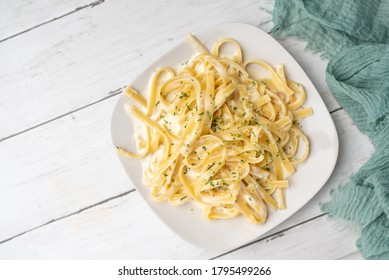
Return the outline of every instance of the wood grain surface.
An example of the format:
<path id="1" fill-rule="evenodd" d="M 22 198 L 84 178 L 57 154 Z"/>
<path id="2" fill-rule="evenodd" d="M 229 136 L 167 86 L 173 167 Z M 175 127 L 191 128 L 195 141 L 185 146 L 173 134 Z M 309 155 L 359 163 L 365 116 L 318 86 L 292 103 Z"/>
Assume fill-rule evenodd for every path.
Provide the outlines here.
<path id="1" fill-rule="evenodd" d="M 328 90 L 325 80 L 326 61 L 305 49 L 305 43 L 292 38 L 279 41 L 297 60 L 316 86 L 335 122 L 340 140 L 339 157 L 334 173 L 319 193 L 306 205 L 290 218 L 256 241 L 231 251 L 211 251 L 188 244 L 167 228 L 150 210 L 129 181 L 116 156 L 110 137 L 110 120 L 113 108 L 123 88 L 149 64 L 181 41 L 188 32 L 196 32 L 218 23 L 239 22 L 251 24 L 269 32 L 273 26 L 271 12 L 274 4 L 273 0 L 221 1 L 126 1 L 122 0 L 80 1 L 29 1 L 17 0 L 0 3 L 0 198 L 0 259 L 7 259 L 361 259 L 354 242 L 359 234 L 352 226 L 330 218 L 320 211 L 319 204 L 329 200 L 330 190 L 344 182 L 367 161 L 373 150 L 368 138 L 361 134 Z"/>

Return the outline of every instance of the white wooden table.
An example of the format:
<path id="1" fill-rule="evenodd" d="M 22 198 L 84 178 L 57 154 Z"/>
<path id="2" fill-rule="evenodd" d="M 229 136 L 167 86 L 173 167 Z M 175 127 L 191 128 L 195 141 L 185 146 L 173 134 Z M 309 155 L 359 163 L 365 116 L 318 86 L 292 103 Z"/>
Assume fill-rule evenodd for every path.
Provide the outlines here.
<path id="1" fill-rule="evenodd" d="M 340 151 L 337 165 L 329 181 L 311 201 L 293 216 L 257 241 L 229 252 L 205 250 L 186 243 L 169 230 L 151 211 L 130 183 L 118 160 L 110 140 L 110 119 L 113 108 L 123 87 L 138 75 L 143 68 L 176 44 L 189 32 L 196 32 L 218 23 L 239 22 L 251 24 L 269 32 L 273 26 L 271 12 L 274 0 L 220 1 L 199 0 L 185 1 L 66 0 L 14 0 L 1 0 L 0 5 L 0 254 L 1 259 L 210 259 L 361 259 L 355 245 L 358 231 L 323 214 L 318 203 L 328 201 L 330 190 L 348 179 L 371 155 L 373 148 L 366 136 L 362 135 L 332 96 L 326 85 L 324 72 L 326 64 L 319 56 L 304 49 L 305 43 L 289 38 L 280 42 L 299 62 L 319 91 L 336 124 L 340 140 Z"/>

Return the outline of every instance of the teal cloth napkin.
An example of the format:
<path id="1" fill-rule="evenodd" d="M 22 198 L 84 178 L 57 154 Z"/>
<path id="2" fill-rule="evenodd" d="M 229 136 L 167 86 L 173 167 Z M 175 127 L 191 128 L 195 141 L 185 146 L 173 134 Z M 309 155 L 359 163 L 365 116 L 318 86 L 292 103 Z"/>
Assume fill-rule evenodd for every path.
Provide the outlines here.
<path id="1" fill-rule="evenodd" d="M 321 206 L 322 210 L 332 216 L 337 216 L 360 225 L 361 232 L 356 244 L 365 259 L 389 259 L 389 115 L 389 0 L 356 1 L 352 0 L 299 0 L 295 1 L 285 0 L 276 0 L 273 16 L 275 25 L 272 31 L 274 36 L 280 38 L 288 35 L 295 36 L 308 42 L 308 48 L 319 53 L 329 61 L 326 71 L 326 77 L 329 88 L 339 103 L 350 116 L 361 132 L 367 134 L 376 149 L 369 160 L 357 173 L 352 176 L 347 184 L 340 186 L 331 193 L 331 201 Z"/>

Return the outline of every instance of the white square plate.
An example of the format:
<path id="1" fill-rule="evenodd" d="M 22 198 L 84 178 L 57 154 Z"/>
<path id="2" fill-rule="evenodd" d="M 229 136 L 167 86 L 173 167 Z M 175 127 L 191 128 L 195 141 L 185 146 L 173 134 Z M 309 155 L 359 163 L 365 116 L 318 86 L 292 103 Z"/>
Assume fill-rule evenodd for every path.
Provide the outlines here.
<path id="1" fill-rule="evenodd" d="M 131 181 L 147 203 L 160 219 L 177 234 L 192 244 L 211 249 L 228 250 L 241 246 L 256 239 L 288 218 L 309 201 L 321 188 L 329 178 L 335 166 L 338 153 L 338 136 L 332 119 L 322 99 L 312 83 L 301 67 L 287 51 L 272 37 L 258 28 L 246 24 L 236 23 L 230 23 L 215 26 L 194 35 L 210 49 L 214 42 L 218 39 L 229 37 L 239 41 L 245 59 L 259 58 L 265 61 L 271 65 L 284 64 L 288 79 L 298 82 L 303 85 L 307 93 L 307 99 L 303 107 L 313 107 L 313 116 L 303 120 L 303 130 L 310 139 L 311 147 L 310 155 L 307 161 L 297 166 L 297 172 L 290 177 L 290 186 L 286 191 L 287 210 L 270 211 L 267 221 L 261 225 L 250 224 L 242 215 L 237 218 L 210 222 L 204 219 L 202 215 L 202 210 L 189 203 L 179 207 L 174 207 L 167 202 L 163 203 L 154 202 L 150 196 L 149 189 L 142 184 L 142 176 L 143 172 L 140 160 L 130 159 L 120 156 L 119 157 Z M 184 42 L 182 42 L 151 65 L 130 84 L 142 94 L 147 87 L 154 69 L 163 66 L 176 66 L 192 57 L 194 53 L 191 47 Z M 112 138 L 114 146 L 120 146 L 135 152 L 135 145 L 133 124 L 124 111 L 125 98 L 121 96 L 114 109 L 111 125 Z"/>

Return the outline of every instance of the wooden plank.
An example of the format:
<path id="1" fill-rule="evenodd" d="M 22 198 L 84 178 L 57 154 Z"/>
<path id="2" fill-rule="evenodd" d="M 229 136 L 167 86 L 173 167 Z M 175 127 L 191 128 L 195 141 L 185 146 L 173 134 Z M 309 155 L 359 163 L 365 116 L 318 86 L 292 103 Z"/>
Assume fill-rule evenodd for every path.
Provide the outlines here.
<path id="1" fill-rule="evenodd" d="M 2 215 L 0 221 L 1 241 L 23 232 L 79 210 L 99 201 L 132 189 L 111 147 L 108 120 L 116 98 L 112 98 L 23 134 L 1 143 L 0 150 L 2 161 L 0 165 L 0 176 L 5 184 L 0 187 L 0 206 L 12 215 Z M 373 149 L 367 138 L 358 131 L 344 111 L 340 110 L 333 114 L 340 138 L 340 151 L 338 163 L 333 174 L 327 184 L 308 204 L 289 219 L 270 233 L 274 233 L 307 220 L 320 214 L 318 202 L 328 201 L 330 189 L 345 180 L 367 160 Z M 134 239 L 143 244 L 147 242 L 154 247 L 161 246 L 156 242 L 146 240 L 156 238 L 144 234 L 147 228 L 153 228 L 154 224 L 144 209 L 148 209 L 141 202 L 127 203 L 126 204 L 139 204 L 138 208 L 128 205 L 116 215 L 127 221 L 127 225 L 130 229 L 112 226 L 108 230 L 112 232 L 126 230 L 137 232 L 139 236 Z M 48 247 L 35 243 L 35 234 L 48 227 L 51 235 L 56 236 L 64 229 L 57 229 L 58 221 L 33 231 L 0 245 L 3 255 L 9 254 L 9 250 L 16 251 L 8 243 L 17 245 L 20 239 L 31 243 L 30 248 L 36 254 L 39 246 Z M 187 245 L 179 242 L 173 233 L 167 231 L 163 237 L 180 250 Z M 90 233 L 80 231 L 72 237 L 76 240 Z M 96 210 L 90 209 L 104 215 L 105 204 Z M 100 229 L 95 227 L 90 234 L 95 236 Z M 209 258 L 218 254 L 200 255 Z M 49 241 L 61 243 L 61 238 Z M 158 230 L 149 234 L 160 235 Z M 171 254 L 179 254 L 174 249 Z M 130 195 L 123 200 L 132 199 Z M 100 246 L 99 250 L 106 250 Z M 64 223 L 69 219 L 63 219 Z"/>
<path id="2" fill-rule="evenodd" d="M 360 252 L 359 251 L 355 251 L 357 252 L 354 252 L 350 254 L 343 257 L 339 258 L 341 260 L 362 260 L 364 259 Z"/>
<path id="3" fill-rule="evenodd" d="M 57 218 L 79 210 L 100 201 L 132 189 L 113 148 L 110 137 L 110 119 L 117 96 L 110 99 L 25 133 L 0 143 L 0 177 L 2 181 L 0 188 L 0 206 L 2 210 L 0 222 L 0 240 L 2 240 Z"/>
<path id="4" fill-rule="evenodd" d="M 243 22 L 258 26 L 269 26 L 270 14 L 263 9 L 263 5 L 272 5 L 271 1 L 261 1 L 249 0 L 243 5 L 239 2 L 231 0 L 225 1 L 154 1 L 138 1 L 108 1 L 91 9 L 84 9 L 4 42 L 0 43 L 0 119 L 5 121 L 0 122 L 0 140 L 8 137 L 106 97 L 117 92 L 140 73 L 146 66 L 182 40 L 183 36 L 190 32 L 195 32 L 213 25 L 226 22 Z"/>
<path id="5" fill-rule="evenodd" d="M 209 252 L 188 244 L 173 234 L 151 211 L 145 204 L 138 193 L 133 194 L 110 201 L 81 213 L 48 225 L 0 245 L 0 259 L 48 259 L 52 258 L 59 259 L 157 259 L 161 258 L 165 259 L 196 258 L 211 257 L 221 252 Z"/>
<path id="6" fill-rule="evenodd" d="M 68 110 L 73 110 L 109 96 L 123 85 L 117 82 L 132 80 L 124 76 L 130 74 L 134 77 L 139 70 L 127 69 L 129 61 L 138 67 L 142 62 L 149 62 L 176 43 L 179 37 L 194 28 L 200 29 L 212 21 L 223 22 L 227 17 L 218 12 L 215 19 L 202 18 L 201 24 L 184 26 L 179 30 L 157 29 L 167 36 L 170 32 L 174 37 L 164 37 L 156 34 L 157 39 L 139 36 L 145 41 L 130 43 L 139 33 L 130 38 L 126 32 L 133 30 L 129 23 L 106 18 L 108 14 L 126 7 L 116 3 L 107 11 L 98 11 L 99 6 L 80 17 L 82 11 L 0 44 L 0 61 L 16 73 L 16 78 L 0 69 L 0 82 L 7 85 L 7 95 L 0 95 L 0 116 L 7 120 L 9 124 L 0 127 L 0 139 L 64 114 L 68 115 L 0 143 L 0 176 L 5 183 L 0 186 L 0 205 L 3 210 L 0 220 L 0 241 L 34 228 L 38 228 L 0 245 L 0 258 L 35 258 L 49 256 L 86 258 L 125 258 L 129 256 L 133 258 L 189 258 L 205 258 L 214 257 L 223 252 L 212 252 L 193 247 L 182 241 L 163 226 L 145 206 L 136 193 L 125 195 L 66 218 L 61 218 L 113 196 L 119 195 L 132 189 L 110 147 L 109 130 L 109 117 L 116 98 L 112 98 L 71 114 Z M 329 190 L 345 179 L 367 160 L 372 150 L 368 140 L 358 132 L 342 110 L 334 114 L 341 140 L 339 160 L 335 172 L 326 186 L 310 203 L 280 226 L 273 230 L 273 234 L 298 224 L 319 214 L 317 203 L 328 199 Z M 306 53 L 301 44 L 292 38 L 281 42 L 297 59 L 322 93 L 328 108 L 333 109 L 339 108 L 326 90 L 323 76 L 325 64 L 317 66 L 318 57 Z M 240 7 L 238 12 L 223 6 L 224 12 L 230 13 L 237 12 L 231 18 L 244 16 L 248 23 L 269 27 L 271 23 L 245 7 Z M 145 31 L 160 21 L 169 18 L 166 11 L 160 12 L 152 10 L 158 20 L 136 18 Z M 159 43 L 165 50 L 159 50 L 160 46 L 147 48 L 147 54 L 126 55 L 129 46 L 152 46 Z M 104 39 L 95 37 L 108 34 L 108 40 L 115 43 L 114 53 L 104 54 L 109 45 Z M 347 258 L 347 254 L 355 255 L 348 247 L 330 256 L 334 258 Z M 76 33 L 74 22 L 92 24 L 89 29 L 82 25 L 80 37 L 71 38 Z M 28 38 L 33 46 L 31 50 L 18 48 L 29 33 L 35 33 Z M 209 5 L 200 2 L 192 4 L 195 16 Z M 269 16 L 266 6 L 272 0 L 251 5 Z M 20 53 L 22 64 L 2 54 Z M 59 30 L 61 35 L 66 34 L 64 42 L 54 35 Z M 36 42 L 36 37 L 43 40 L 43 49 Z M 123 34 L 110 30 L 117 26 Z M 126 57 L 124 62 L 118 62 L 123 53 Z M 100 223 L 99 217 L 107 217 L 106 222 Z M 184 5 L 178 4 L 177 9 L 185 9 Z M 70 61 L 73 56 L 82 61 Z M 176 4 L 168 2 L 166 6 L 171 7 Z M 48 27 L 55 24 L 57 30 Z M 103 58 L 114 59 L 113 63 Z M 26 113 L 25 108 L 34 108 Z M 84 92 L 80 96 L 73 92 Z M 3 47 L 10 52 L 2 52 Z M 50 106 L 42 106 L 47 101 Z M 100 65 L 108 66 L 102 70 Z M 48 33 L 50 38 L 44 41 Z M 19 39 L 18 44 L 11 44 Z M 49 80 L 49 85 L 42 87 Z M 300 232 L 308 232 L 309 228 Z M 120 65 L 120 71 L 115 68 Z"/>
<path id="7" fill-rule="evenodd" d="M 173 234 L 150 210 L 144 203 L 138 193 L 133 193 L 87 210 L 79 214 L 55 222 L 0 245 L 0 259 L 122 259 L 195 259 L 214 258 L 226 252 L 207 250 L 190 245 Z M 349 229 L 338 230 L 340 225 L 324 216 L 271 236 L 241 249 L 222 256 L 221 259 L 305 259 L 335 259 L 354 253 L 356 249 L 354 244 L 356 237 Z"/>
<path id="8" fill-rule="evenodd" d="M 245 247 L 223 256 L 217 259 L 337 259 L 351 254 L 357 251 L 355 244 L 357 237 L 355 230 L 348 228 L 338 229 L 342 226 L 337 220 L 329 219 L 326 215 L 300 225 L 284 232 L 267 238 L 255 243 L 250 246 Z"/>
<path id="9" fill-rule="evenodd" d="M 65 1 L 61 0 L 48 0 L 32 1 L 15 0 L 11 1 L 1 1 L 0 6 L 1 13 L 0 22 L 0 42 L 5 40 L 18 34 L 23 33 L 31 29 L 42 25 L 84 8 L 89 8 L 94 6 L 103 1 L 92 2 L 92 0 L 69 0 Z"/>

